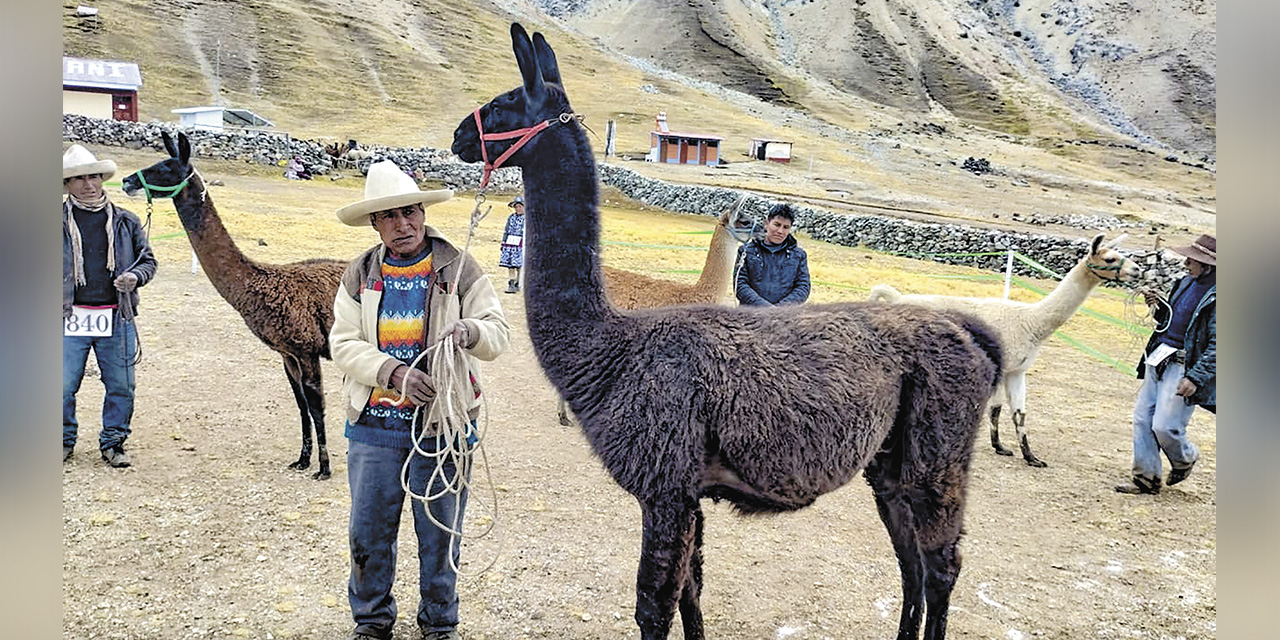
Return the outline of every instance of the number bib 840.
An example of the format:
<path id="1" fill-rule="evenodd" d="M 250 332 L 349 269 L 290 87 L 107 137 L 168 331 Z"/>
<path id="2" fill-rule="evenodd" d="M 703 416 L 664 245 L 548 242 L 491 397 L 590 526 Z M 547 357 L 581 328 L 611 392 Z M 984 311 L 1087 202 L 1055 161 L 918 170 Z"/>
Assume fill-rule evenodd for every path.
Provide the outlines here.
<path id="1" fill-rule="evenodd" d="M 112 335 L 112 327 L 114 307 L 95 307 L 73 306 L 73 311 L 70 317 L 64 318 L 64 336 L 76 336 L 95 337 Z"/>

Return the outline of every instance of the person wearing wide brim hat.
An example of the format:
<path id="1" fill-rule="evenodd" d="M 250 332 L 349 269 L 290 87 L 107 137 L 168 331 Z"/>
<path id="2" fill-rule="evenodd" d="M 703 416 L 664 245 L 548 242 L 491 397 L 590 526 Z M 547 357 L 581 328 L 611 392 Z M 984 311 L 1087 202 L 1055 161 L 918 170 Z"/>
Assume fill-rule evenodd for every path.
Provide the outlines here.
<path id="1" fill-rule="evenodd" d="M 1170 250 L 1178 254 L 1196 261 L 1204 265 L 1216 267 L 1216 239 L 1214 236 L 1205 234 L 1197 238 L 1192 244 L 1183 246 L 1170 247 Z"/>
<path id="2" fill-rule="evenodd" d="M 1143 380 L 1133 414 L 1133 438 L 1134 450 L 1131 482 L 1116 486 L 1116 491 L 1129 494 L 1158 493 L 1163 485 L 1175 485 L 1186 479 L 1199 458 L 1199 451 L 1189 438 L 1187 426 L 1196 405 L 1216 414 L 1216 237 L 1203 234 L 1189 245 L 1172 247 L 1171 251 L 1183 256 L 1189 273 L 1175 284 L 1167 300 L 1147 291 L 1144 296 L 1152 307 L 1157 326 L 1138 365 L 1138 377 Z M 1161 477 L 1162 455 L 1169 460 L 1170 472 L 1163 484 Z"/>
<path id="3" fill-rule="evenodd" d="M 98 160 L 90 150 L 73 143 L 63 154 L 63 186 L 66 197 L 62 204 L 64 267 L 63 290 L 63 462 L 70 460 L 79 434 L 75 400 L 84 375 L 89 352 L 94 351 L 105 390 L 99 446 L 101 456 L 111 467 L 127 467 L 133 464 L 123 445 L 131 433 L 135 384 L 134 362 L 137 351 L 137 334 L 133 319 L 138 310 L 138 289 L 150 281 L 158 266 L 138 216 L 112 203 L 103 187 L 103 181 L 115 174 L 117 167 L 113 160 Z"/>
<path id="4" fill-rule="evenodd" d="M 474 426 L 482 403 L 479 360 L 493 360 L 509 346 L 509 328 L 490 280 L 473 256 L 460 251 L 437 230 L 425 224 L 425 207 L 451 199 L 452 190 L 424 191 L 392 161 L 384 160 L 370 165 L 363 198 L 336 211 L 337 218 L 349 226 L 372 225 L 382 240 L 350 263 L 339 284 L 334 303 L 334 320 L 329 334 L 332 358 L 345 377 L 343 389 L 351 498 L 349 541 L 353 552 L 348 594 L 355 628 L 350 637 L 390 638 L 397 617 L 393 591 L 398 525 L 405 495 L 400 476 L 407 463 L 410 488 L 418 495 L 435 495 L 428 507 L 437 521 L 452 525 L 465 508 L 466 494 L 457 497 L 441 489 L 444 482 L 461 487 L 452 459 L 439 470 L 446 478 L 435 477 L 436 459 L 415 452 L 415 432 L 421 435 L 418 445 L 434 455 L 441 446 L 438 423 L 422 424 L 432 412 L 437 394 L 451 401 L 438 409 L 466 412 L 466 416 L 448 415 L 445 424 Z M 420 500 L 412 504 L 418 546 L 420 593 L 417 622 L 425 637 L 449 637 L 459 622 L 456 575 L 450 567 L 459 566 L 459 551 L 450 545 L 450 535 L 431 522 Z M 455 349 L 452 384 L 438 372 L 427 373 L 435 352 L 428 349 Z"/>
<path id="5" fill-rule="evenodd" d="M 89 150 L 78 144 L 73 144 L 64 152 L 63 161 L 63 177 L 64 181 L 74 177 L 98 174 L 105 180 L 110 178 L 116 173 L 117 167 L 116 163 L 109 159 L 99 161 Z"/>
<path id="6" fill-rule="evenodd" d="M 368 171 L 363 199 L 338 209 L 336 213 L 339 220 L 350 226 L 363 226 L 370 222 L 369 215 L 378 212 L 421 203 L 424 207 L 449 200 L 454 193 L 449 189 L 425 191 L 419 189 L 415 180 L 403 171 L 392 160 L 384 160 L 372 164 Z"/>
<path id="7" fill-rule="evenodd" d="M 523 252 L 525 229 L 525 212 L 524 197 L 516 196 L 507 205 L 515 211 L 508 216 L 501 242 L 500 250 L 499 267 L 507 267 L 509 278 L 506 293 L 511 294 L 518 293 L 520 289 L 520 274 L 523 263 Z"/>

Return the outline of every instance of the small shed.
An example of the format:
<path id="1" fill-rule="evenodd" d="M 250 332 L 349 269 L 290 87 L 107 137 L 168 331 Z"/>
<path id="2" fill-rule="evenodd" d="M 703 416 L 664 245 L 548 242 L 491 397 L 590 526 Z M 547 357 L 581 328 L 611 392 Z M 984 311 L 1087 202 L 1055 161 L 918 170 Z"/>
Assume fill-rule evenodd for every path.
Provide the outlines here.
<path id="1" fill-rule="evenodd" d="M 204 106 L 173 109 L 172 113 L 179 114 L 179 126 L 211 130 L 222 130 L 228 126 L 239 128 L 258 128 L 275 126 L 270 121 L 246 109 L 233 108 L 222 106 Z"/>
<path id="2" fill-rule="evenodd" d="M 720 162 L 719 147 L 723 137 L 704 134 L 673 132 L 668 129 L 665 112 L 660 112 L 656 118 L 656 130 L 651 131 L 651 149 L 646 157 L 647 161 L 673 164 L 716 165 Z"/>
<path id="3" fill-rule="evenodd" d="M 758 160 L 766 160 L 783 163 L 789 163 L 792 155 L 792 141 L 758 138 L 752 138 L 749 156 Z"/>
<path id="4" fill-rule="evenodd" d="M 118 61 L 85 59 L 63 56 L 63 113 L 77 114 L 102 119 L 110 119 L 136 122 L 138 118 L 138 91 L 142 85 L 140 70 L 136 63 Z"/>

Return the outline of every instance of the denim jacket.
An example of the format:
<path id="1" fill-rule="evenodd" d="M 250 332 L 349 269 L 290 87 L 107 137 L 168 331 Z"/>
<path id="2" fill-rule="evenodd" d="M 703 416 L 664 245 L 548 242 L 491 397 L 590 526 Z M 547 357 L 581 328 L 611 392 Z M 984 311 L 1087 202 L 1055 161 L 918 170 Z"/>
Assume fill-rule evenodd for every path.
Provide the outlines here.
<path id="1" fill-rule="evenodd" d="M 741 305 L 766 306 L 804 303 L 810 292 L 810 280 L 806 252 L 800 247 L 793 236 L 788 236 L 780 248 L 772 249 L 766 247 L 760 239 L 753 240 L 739 248 L 738 265 L 735 280 L 735 294 Z"/>
<path id="2" fill-rule="evenodd" d="M 1208 290 L 1197 304 L 1190 321 L 1184 343 L 1185 355 L 1185 377 L 1197 386 L 1196 392 L 1188 399 L 1189 403 L 1197 404 L 1216 414 L 1216 284 Z M 1176 300 L 1195 279 L 1186 275 L 1175 286 L 1170 297 L 1171 303 Z M 1167 322 L 1172 309 L 1161 306 L 1154 315 L 1157 323 Z M 1147 344 L 1143 357 L 1153 349 L 1159 340 L 1159 334 L 1153 334 Z M 1145 366 L 1140 359 L 1138 366 L 1138 376 L 1141 380 L 1145 375 Z"/>

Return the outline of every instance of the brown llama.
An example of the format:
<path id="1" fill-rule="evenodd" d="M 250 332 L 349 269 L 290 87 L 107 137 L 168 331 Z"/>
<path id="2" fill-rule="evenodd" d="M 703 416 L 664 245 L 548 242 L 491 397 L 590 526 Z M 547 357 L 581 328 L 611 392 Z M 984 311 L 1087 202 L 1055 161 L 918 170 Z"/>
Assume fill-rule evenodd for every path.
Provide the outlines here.
<path id="1" fill-rule="evenodd" d="M 731 298 L 730 286 L 732 282 L 738 247 L 749 240 L 754 225 L 740 213 L 745 200 L 744 195 L 734 207 L 722 213 L 717 220 L 703 268 L 698 280 L 692 285 L 648 276 L 608 266 L 603 267 L 606 294 L 613 306 L 625 309 L 651 308 L 689 304 L 723 304 Z M 569 426 L 573 425 L 565 401 L 561 397 L 556 405 L 560 425 Z"/>
<path id="2" fill-rule="evenodd" d="M 1002 299 L 919 294 L 902 294 L 889 285 L 877 285 L 871 288 L 869 300 L 921 305 L 941 309 L 952 309 L 969 313 L 985 321 L 997 331 L 1004 349 L 1004 369 L 996 393 L 988 405 L 991 445 L 999 455 L 1013 456 L 1013 452 L 1001 444 L 998 427 L 1001 410 L 1006 403 L 1012 408 L 1012 419 L 1025 463 L 1033 467 L 1048 466 L 1031 451 L 1026 426 L 1027 373 L 1034 363 L 1044 342 L 1077 311 L 1094 288 L 1104 281 L 1136 281 L 1141 275 L 1140 267 L 1116 248 L 1124 235 L 1104 245 L 1104 234 L 1096 234 L 1085 254 L 1048 296 L 1034 303 Z"/>
<path id="3" fill-rule="evenodd" d="M 747 514 L 798 510 L 863 473 L 872 490 L 901 568 L 903 602 L 898 639 L 918 638 L 923 616 L 927 640 L 944 639 L 950 596 L 960 569 L 959 543 L 971 457 L 983 407 L 1000 372 L 1000 348 L 990 328 L 962 313 L 862 302 L 770 308 L 695 306 L 624 311 L 612 307 L 605 293 L 600 259 L 597 169 L 592 151 L 565 94 L 554 53 L 540 33 L 530 38 L 520 24 L 512 24 L 511 37 L 523 84 L 467 115 L 455 130 L 452 151 L 467 162 L 503 157 L 522 169 L 527 210 L 525 300 L 531 344 L 548 378 L 573 409 L 592 448 L 614 480 L 639 501 L 643 525 L 635 616 L 643 640 L 665 639 L 678 609 L 686 640 L 704 638 L 701 610 L 703 520 L 700 498 L 725 499 Z M 508 134 L 541 130 L 514 151 Z"/>
<path id="4" fill-rule="evenodd" d="M 200 175 L 190 166 L 191 145 L 186 135 L 180 132 L 176 144 L 166 131 L 161 134 L 170 157 L 126 177 L 121 184 L 130 195 L 144 189 L 170 191 L 183 184 L 172 196 L 174 205 L 197 257 L 215 289 L 239 313 L 255 336 L 282 356 L 284 368 L 301 416 L 302 442 L 300 457 L 288 467 L 301 470 L 310 468 L 313 425 L 319 469 L 312 477 L 325 480 L 331 477 L 324 422 L 324 402 L 319 358 L 330 358 L 328 334 L 333 321 L 333 302 L 347 262 L 328 259 L 314 259 L 282 265 L 256 263 L 238 249 L 219 217 Z"/>

